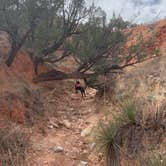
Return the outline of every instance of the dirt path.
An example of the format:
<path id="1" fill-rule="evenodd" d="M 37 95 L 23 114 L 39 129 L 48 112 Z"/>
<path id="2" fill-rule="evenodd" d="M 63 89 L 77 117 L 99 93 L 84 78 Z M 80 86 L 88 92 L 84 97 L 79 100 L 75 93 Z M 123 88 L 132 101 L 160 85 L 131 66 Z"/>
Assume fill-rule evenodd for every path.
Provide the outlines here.
<path id="1" fill-rule="evenodd" d="M 36 166 L 102 166 L 103 164 L 100 160 L 100 156 L 96 155 L 93 150 L 93 143 L 88 141 L 87 137 L 90 133 L 90 132 L 97 121 L 99 116 L 96 112 L 94 101 L 95 92 L 89 89 L 87 97 L 84 100 L 80 98 L 80 94 L 71 94 L 68 100 L 72 101 L 68 107 L 60 110 L 56 113 L 56 118 L 54 117 L 50 118 L 46 125 L 47 125 L 46 134 L 44 135 L 37 133 L 33 134 L 32 138 L 33 144 L 33 151 L 34 149 L 33 158 L 35 159 L 31 165 Z M 62 152 L 56 152 L 58 147 L 63 148 L 59 150 Z M 60 106 L 62 107 L 66 107 L 67 102 Z M 55 109 L 53 104 L 51 107 Z M 57 102 L 56 100 L 52 102 Z"/>

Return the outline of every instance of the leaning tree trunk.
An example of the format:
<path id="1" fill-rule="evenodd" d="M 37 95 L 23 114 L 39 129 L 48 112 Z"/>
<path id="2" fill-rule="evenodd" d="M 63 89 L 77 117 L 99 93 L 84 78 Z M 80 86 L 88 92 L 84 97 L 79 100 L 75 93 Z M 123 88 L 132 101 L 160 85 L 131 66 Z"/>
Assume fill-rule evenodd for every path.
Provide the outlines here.
<path id="1" fill-rule="evenodd" d="M 38 76 L 38 66 L 41 64 L 43 64 L 43 60 L 42 57 L 38 57 L 34 56 L 33 61 L 34 70 L 35 76 Z"/>
<path id="2" fill-rule="evenodd" d="M 9 67 L 10 67 L 12 63 L 14 60 L 14 59 L 16 56 L 19 50 L 20 49 L 14 48 L 12 48 L 6 61 L 6 65 Z"/>
<path id="3" fill-rule="evenodd" d="M 81 79 L 85 78 L 85 75 L 78 73 L 67 73 L 56 70 L 53 70 L 45 73 L 41 73 L 41 74 L 36 76 L 33 80 L 33 81 L 37 83 L 40 82 L 49 81 L 58 80 L 73 79 L 78 79 L 79 77 L 79 79 L 83 78 Z"/>

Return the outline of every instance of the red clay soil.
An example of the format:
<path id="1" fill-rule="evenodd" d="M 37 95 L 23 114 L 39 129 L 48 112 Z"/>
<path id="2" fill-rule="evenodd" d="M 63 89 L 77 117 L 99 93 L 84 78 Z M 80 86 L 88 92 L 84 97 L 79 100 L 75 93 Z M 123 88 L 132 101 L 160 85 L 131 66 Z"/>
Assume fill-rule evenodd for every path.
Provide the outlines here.
<path id="1" fill-rule="evenodd" d="M 149 47 L 151 49 L 155 48 L 153 47 L 158 47 L 160 49 L 161 53 L 165 53 L 166 47 L 166 19 L 162 19 L 164 20 L 159 21 L 154 24 L 150 25 L 140 25 L 131 29 L 125 30 L 126 33 L 131 32 L 132 32 L 132 34 L 128 39 L 128 41 L 126 47 L 129 49 L 131 45 L 135 45 L 137 43 L 138 39 L 141 33 L 145 41 L 147 41 L 151 35 L 154 37 L 154 41 L 153 42 Z"/>
<path id="2" fill-rule="evenodd" d="M 0 126 L 2 126 L 2 122 L 6 121 L 5 117 L 12 121 L 20 123 L 24 123 L 25 121 L 25 113 L 29 112 L 32 109 L 34 100 L 38 100 L 39 99 L 34 99 L 38 96 L 35 97 L 35 92 L 38 87 L 38 86 L 33 84 L 32 81 L 33 76 L 34 78 L 33 64 L 31 60 L 26 53 L 19 53 L 16 58 L 14 62 L 10 68 L 8 67 L 3 63 L 0 64 Z M 45 68 L 41 68 L 39 69 L 45 71 Z M 30 106 L 32 108 L 29 108 L 29 104 Z"/>

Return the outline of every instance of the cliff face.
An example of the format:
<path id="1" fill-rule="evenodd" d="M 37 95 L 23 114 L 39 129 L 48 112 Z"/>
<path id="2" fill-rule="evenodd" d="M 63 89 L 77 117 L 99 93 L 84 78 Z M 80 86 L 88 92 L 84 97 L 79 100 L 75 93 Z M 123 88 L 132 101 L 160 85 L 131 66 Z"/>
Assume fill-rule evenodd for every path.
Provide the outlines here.
<path id="1" fill-rule="evenodd" d="M 133 44 L 135 44 L 140 34 L 142 34 L 142 35 L 145 40 L 149 40 L 150 38 L 148 37 L 152 36 L 152 40 L 150 45 L 148 49 L 159 48 L 160 51 L 162 56 L 158 58 L 144 62 L 145 63 L 135 65 L 135 67 L 130 67 L 126 69 L 125 74 L 120 76 L 118 80 L 117 87 L 117 94 L 120 95 L 131 95 L 131 94 L 138 97 L 144 97 L 149 100 L 152 101 L 164 101 L 166 97 L 166 77 L 165 73 L 166 65 L 166 55 L 165 57 L 166 49 L 166 19 L 158 22 L 152 25 L 143 25 L 136 27 L 131 30 L 132 34 L 129 38 L 128 40 L 127 47 L 129 47 Z"/>
<path id="2" fill-rule="evenodd" d="M 42 112 L 42 109 L 43 110 L 39 92 L 39 88 L 32 84 L 29 79 L 32 76 L 30 68 L 25 66 L 25 67 L 20 65 L 15 71 L 13 68 L 15 66 L 14 64 L 12 68 L 8 68 L 6 65 L 2 64 L 0 66 L 0 125 L 3 125 L 3 122 L 8 122 L 7 119 L 11 120 L 15 122 L 24 123 L 29 120 L 30 121 L 32 120 L 30 115 L 34 112 Z"/>
<path id="3" fill-rule="evenodd" d="M 156 43 L 158 45 L 164 55 L 166 52 L 166 18 L 165 20 L 159 21 L 156 25 L 156 31 L 157 35 L 156 33 L 157 38 Z"/>
<path id="4" fill-rule="evenodd" d="M 14 62 L 10 68 L 9 68 L 4 64 L 4 60 L 8 53 L 10 49 L 10 43 L 7 34 L 1 32 L 0 35 L 0 126 L 4 125 L 4 124 L 9 122 L 11 120 L 15 122 L 22 123 L 24 123 L 31 118 L 30 114 L 33 112 L 38 111 L 36 112 L 41 111 L 42 113 L 42 104 L 40 100 L 40 97 L 38 87 L 32 83 L 32 79 L 34 75 L 33 66 L 33 64 L 31 60 L 27 54 L 23 52 L 20 52 L 17 56 Z"/>
<path id="5" fill-rule="evenodd" d="M 164 53 L 165 55 L 166 47 L 166 19 L 159 21 L 151 25 L 140 25 L 131 29 L 126 30 L 126 32 L 131 32 L 131 34 L 128 39 L 127 46 L 128 49 L 131 45 L 137 44 L 136 43 L 140 34 L 142 35 L 145 41 L 150 40 L 150 42 L 149 49 L 153 49 L 154 47 L 158 47 L 163 55 Z"/>

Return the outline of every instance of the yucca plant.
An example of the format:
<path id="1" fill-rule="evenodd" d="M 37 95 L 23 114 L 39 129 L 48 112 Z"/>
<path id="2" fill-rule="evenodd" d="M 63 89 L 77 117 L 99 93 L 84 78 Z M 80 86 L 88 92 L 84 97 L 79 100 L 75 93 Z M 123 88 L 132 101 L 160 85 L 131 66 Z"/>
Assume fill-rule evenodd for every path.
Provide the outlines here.
<path id="1" fill-rule="evenodd" d="M 106 157 L 107 163 L 108 166 L 119 166 L 119 148 L 118 144 L 116 140 L 117 131 L 118 127 L 116 123 L 112 122 L 114 123 L 105 124 L 102 122 L 100 122 L 99 126 L 98 124 L 97 134 L 95 138 L 96 146 L 97 149 L 102 152 L 105 153 Z"/>
<path id="2" fill-rule="evenodd" d="M 144 159 L 141 159 L 140 162 L 140 166 L 166 166 L 166 154 L 164 155 L 159 155 L 155 156 L 157 155 L 152 155 Z"/>

